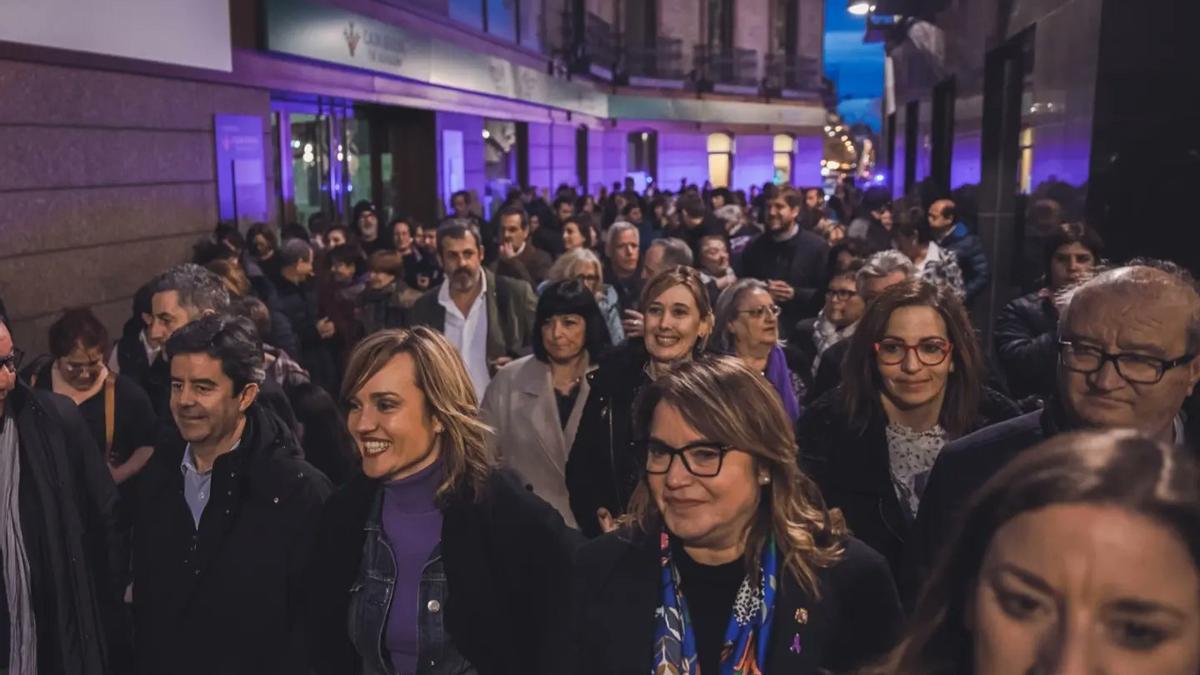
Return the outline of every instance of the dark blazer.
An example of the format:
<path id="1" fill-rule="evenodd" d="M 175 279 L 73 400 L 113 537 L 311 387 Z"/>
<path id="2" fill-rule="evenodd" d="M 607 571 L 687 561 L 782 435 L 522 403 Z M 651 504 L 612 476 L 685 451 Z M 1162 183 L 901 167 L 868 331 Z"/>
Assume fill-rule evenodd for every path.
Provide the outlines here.
<path id="1" fill-rule="evenodd" d="M 841 392 L 839 388 L 824 395 L 808 407 L 799 424 L 798 439 L 803 469 L 818 483 L 829 507 L 842 509 L 849 527 L 858 537 L 885 557 L 897 579 L 912 518 L 899 502 L 891 477 L 890 456 L 886 436 L 886 415 L 876 414 L 861 426 L 848 418 L 841 401 Z M 986 389 L 973 430 L 1016 416 L 1020 412 L 1013 403 L 998 393 Z"/>
<path id="2" fill-rule="evenodd" d="M 566 482 L 571 510 L 580 529 L 586 536 L 595 537 L 601 533 L 596 513 L 600 507 L 607 508 L 615 518 L 623 513 L 640 474 L 639 457 L 634 447 L 633 428 L 633 410 L 638 394 L 650 381 L 644 370 L 649 358 L 641 340 L 625 343 L 602 358 L 597 369 L 587 374 L 590 390 L 566 465 Z"/>
<path id="3" fill-rule="evenodd" d="M 442 510 L 441 552 L 450 596 L 445 609 L 446 626 L 456 649 L 483 675 L 560 675 L 566 654 L 570 557 L 582 538 L 567 527 L 553 508 L 521 487 L 515 475 L 499 469 L 490 475 L 484 494 L 476 501 L 468 490 L 452 495 Z M 350 590 L 359 575 L 368 512 L 382 483 L 359 474 L 330 497 L 317 530 L 318 549 L 305 577 L 310 600 L 305 611 L 313 670 L 320 675 L 352 675 L 359 672 L 359 658 L 348 634 Z"/>
<path id="4" fill-rule="evenodd" d="M 529 284 L 520 280 L 497 275 L 485 269 L 487 287 L 485 300 L 488 320 L 487 335 L 487 356 L 489 361 L 505 356 L 516 357 L 530 353 L 533 327 L 536 315 L 537 298 Z M 439 303 L 438 296 L 440 289 L 439 285 L 424 293 L 413 306 L 408 316 L 409 327 L 424 325 L 441 332 L 445 329 L 445 308 Z"/>
<path id="5" fill-rule="evenodd" d="M 1018 399 L 1030 396 L 1048 397 L 1054 394 L 1056 385 L 1057 339 L 1058 312 L 1048 291 L 1037 291 L 1013 300 L 997 314 L 994 336 L 995 348 L 1010 391 Z"/>
<path id="6" fill-rule="evenodd" d="M 117 491 L 101 454 L 72 400 L 49 392 L 35 391 L 19 381 L 5 403 L 14 418 L 19 439 L 20 483 L 18 491 L 21 530 L 28 559 L 38 643 L 38 672 L 43 675 L 102 675 L 108 672 L 108 645 L 125 639 L 119 605 L 128 553 L 116 532 Z M 3 610 L 0 626 L 8 643 L 8 609 Z M 5 593 L 0 593 L 0 601 L 8 602 Z"/>
<path id="7" fill-rule="evenodd" d="M 793 577 L 781 570 L 767 662 L 763 672 L 797 675 L 848 671 L 866 664 L 887 651 L 897 637 L 902 617 L 893 581 L 882 558 L 855 538 L 846 538 L 844 558 L 832 567 L 817 571 L 821 599 L 815 601 L 797 585 Z M 587 543 L 576 554 L 573 633 L 574 671 L 579 675 L 645 675 L 652 661 L 656 611 L 660 603 L 661 568 L 656 537 L 620 530 Z M 806 621 L 800 621 L 802 608 L 807 614 Z M 801 649 L 793 649 L 797 639 Z"/>
<path id="8" fill-rule="evenodd" d="M 499 275 L 526 281 L 533 289 L 546 279 L 553 260 L 549 254 L 535 246 L 532 241 L 527 241 L 521 253 L 511 258 L 498 257 L 492 270 Z"/>
<path id="9" fill-rule="evenodd" d="M 137 672 L 144 675 L 290 674 L 304 671 L 306 659 L 300 628 L 300 607 L 308 592 L 299 583 L 315 538 L 315 525 L 329 488 L 328 480 L 308 463 L 298 459 L 293 437 L 273 414 L 256 402 L 247 410 L 247 423 L 238 449 L 217 458 L 212 470 L 211 495 L 197 529 L 184 498 L 181 463 L 186 443 L 175 434 L 163 440 L 141 475 L 140 498 L 134 545 L 134 613 L 137 630 Z"/>

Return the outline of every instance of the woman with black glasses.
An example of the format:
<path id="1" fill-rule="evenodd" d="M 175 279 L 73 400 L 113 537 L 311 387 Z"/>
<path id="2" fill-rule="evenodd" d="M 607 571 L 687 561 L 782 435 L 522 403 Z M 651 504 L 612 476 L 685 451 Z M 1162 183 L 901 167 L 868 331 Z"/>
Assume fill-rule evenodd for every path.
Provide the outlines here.
<path id="1" fill-rule="evenodd" d="M 795 463 L 796 448 L 784 410 L 770 384 L 738 358 L 718 357 L 681 364 L 649 385 L 634 414 L 642 474 L 622 528 L 584 545 L 576 554 L 574 610 L 577 663 L 563 671 L 589 675 L 646 673 L 788 673 L 846 672 L 871 661 L 891 644 L 901 618 L 894 586 L 883 558 L 848 533 L 840 514 L 825 509 L 817 488 Z"/>
<path id="2" fill-rule="evenodd" d="M 802 466 L 815 478 L 830 506 L 843 509 L 850 530 L 887 558 L 895 574 L 898 570 L 904 543 L 931 468 L 944 445 L 950 440 L 1020 412 L 1010 400 L 984 387 L 984 360 L 965 308 L 951 290 L 914 278 L 891 287 L 870 304 L 850 342 L 843 367 L 843 384 L 813 402 L 799 423 L 799 441 Z"/>

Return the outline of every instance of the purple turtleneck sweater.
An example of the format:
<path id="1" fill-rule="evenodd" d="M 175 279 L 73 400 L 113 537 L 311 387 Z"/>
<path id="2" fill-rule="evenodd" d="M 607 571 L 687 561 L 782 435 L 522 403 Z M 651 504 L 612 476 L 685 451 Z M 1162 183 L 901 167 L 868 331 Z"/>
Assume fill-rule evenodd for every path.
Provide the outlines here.
<path id="1" fill-rule="evenodd" d="M 385 484 L 382 508 L 382 521 L 384 532 L 396 562 L 396 580 L 384 636 L 384 646 L 398 675 L 411 675 L 416 672 L 418 653 L 419 586 L 424 566 L 441 538 L 442 516 L 434 502 L 437 489 L 443 478 L 443 466 L 440 458 L 432 465 L 411 476 Z"/>

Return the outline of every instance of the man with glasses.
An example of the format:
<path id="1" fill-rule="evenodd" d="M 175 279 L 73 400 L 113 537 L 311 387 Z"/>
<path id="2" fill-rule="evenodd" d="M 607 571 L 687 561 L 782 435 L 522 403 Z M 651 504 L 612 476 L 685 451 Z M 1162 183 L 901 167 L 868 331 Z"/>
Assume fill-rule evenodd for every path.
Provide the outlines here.
<path id="1" fill-rule="evenodd" d="M 0 671 L 14 675 L 73 672 L 80 673 L 108 672 L 104 633 L 118 626 L 119 598 L 127 554 L 114 534 L 114 507 L 118 496 L 112 478 L 75 405 L 65 397 L 31 389 L 16 376 L 23 354 L 15 345 L 6 316 L 0 315 L 0 586 Z"/>
<path id="2" fill-rule="evenodd" d="M 1174 264 L 1155 261 L 1136 261 L 1131 265 L 1104 272 L 1081 284 L 1067 301 L 1060 318 L 1057 373 L 1058 395 L 1041 410 L 980 430 L 945 447 L 932 470 L 908 546 L 903 590 L 910 601 L 916 595 L 941 545 L 954 526 L 955 516 L 980 486 L 1022 451 L 1057 433 L 1084 428 L 1133 428 L 1162 441 L 1180 444 L 1198 432 L 1186 430 L 1181 408 L 1200 379 L 1200 293 L 1192 276 Z"/>
<path id="3" fill-rule="evenodd" d="M 810 372 L 812 377 L 816 376 L 823 356 L 828 349 L 852 335 L 865 310 L 865 303 L 858 292 L 856 276 L 863 262 L 856 260 L 848 268 L 835 271 L 828 284 L 825 295 L 825 305 L 815 318 L 803 320 L 798 324 L 791 343 L 803 352 L 807 361 L 811 363 Z"/>

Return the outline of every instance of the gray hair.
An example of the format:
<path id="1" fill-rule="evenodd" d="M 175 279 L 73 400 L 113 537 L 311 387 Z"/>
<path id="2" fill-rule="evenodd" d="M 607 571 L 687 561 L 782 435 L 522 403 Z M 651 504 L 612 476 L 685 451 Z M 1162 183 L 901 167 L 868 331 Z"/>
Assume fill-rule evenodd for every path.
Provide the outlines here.
<path id="1" fill-rule="evenodd" d="M 880 278 L 888 276 L 896 272 L 902 272 L 910 278 L 916 275 L 916 268 L 910 259 L 901 252 L 894 250 L 884 250 L 871 255 L 857 272 L 856 279 L 857 290 L 861 295 L 865 282 L 869 279 Z"/>
<path id="2" fill-rule="evenodd" d="M 737 315 L 737 306 L 740 299 L 744 294 L 755 289 L 767 291 L 767 284 L 759 279 L 743 277 L 722 291 L 716 302 L 714 327 L 710 341 L 710 347 L 719 352 L 732 352 L 735 346 L 730 338 L 729 327 Z"/>
<path id="3" fill-rule="evenodd" d="M 640 244 L 640 232 L 637 226 L 627 221 L 622 220 L 613 223 L 604 235 L 606 239 L 606 253 L 609 258 L 615 257 L 615 243 L 621 233 L 628 231 L 632 231 L 638 234 Z"/>
<path id="4" fill-rule="evenodd" d="M 286 240 L 280 250 L 280 263 L 285 267 L 291 266 L 300 261 L 308 259 L 313 252 L 312 246 L 306 241 L 296 238 Z"/>
<path id="5" fill-rule="evenodd" d="M 681 265 L 689 267 L 693 266 L 694 257 L 691 249 L 685 241 L 674 237 L 657 239 L 652 242 L 647 249 L 657 247 L 663 249 L 662 269 Z"/>
<path id="6" fill-rule="evenodd" d="M 572 273 L 579 264 L 586 263 L 594 266 L 603 277 L 603 267 L 597 255 L 585 247 L 579 247 L 560 256 L 552 265 L 547 274 L 547 280 L 551 282 L 562 281 L 571 278 Z"/>
<path id="7" fill-rule="evenodd" d="M 220 277 L 213 272 L 199 265 L 192 263 L 184 263 L 173 267 L 159 275 L 152 284 L 153 294 L 163 293 L 173 291 L 177 292 L 179 305 L 197 314 L 208 312 L 220 312 L 226 309 L 230 302 L 229 294 Z"/>
<path id="8" fill-rule="evenodd" d="M 1083 281 L 1062 291 L 1054 300 L 1060 312 L 1059 325 L 1059 336 L 1067 322 L 1068 314 L 1075 300 L 1081 294 L 1097 293 L 1106 295 L 1121 294 L 1130 294 L 1150 300 L 1160 297 L 1172 289 L 1189 295 L 1190 313 L 1187 328 L 1188 353 L 1194 353 L 1200 346 L 1200 286 L 1192 275 L 1184 268 L 1172 262 L 1147 258 L 1136 258 L 1127 265 L 1106 269 Z"/>

